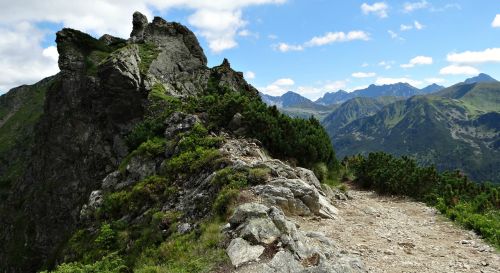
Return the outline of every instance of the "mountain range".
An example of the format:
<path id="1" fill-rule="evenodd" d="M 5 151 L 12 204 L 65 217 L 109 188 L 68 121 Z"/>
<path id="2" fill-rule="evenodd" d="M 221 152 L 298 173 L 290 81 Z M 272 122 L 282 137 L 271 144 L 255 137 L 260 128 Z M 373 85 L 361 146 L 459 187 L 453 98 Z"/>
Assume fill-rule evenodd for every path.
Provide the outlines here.
<path id="1" fill-rule="evenodd" d="M 371 98 L 357 98 L 347 101 L 323 119 L 322 123 L 329 134 L 339 157 L 354 155 L 359 153 L 364 154 L 375 151 L 384 151 L 398 156 L 407 155 L 414 157 L 423 165 L 435 165 L 440 170 L 450 170 L 459 169 L 476 181 L 490 181 L 500 184 L 500 82 L 478 82 L 476 78 L 428 95 L 420 95 L 392 102 L 382 101 Z"/>
<path id="2" fill-rule="evenodd" d="M 416 95 L 433 93 L 439 91 L 445 87 L 433 84 L 421 89 L 414 87 L 407 83 L 394 83 L 396 84 L 380 85 L 376 85 L 372 84 L 366 88 L 354 91 L 349 93 L 345 91 L 341 90 L 336 92 L 331 93 L 325 93 L 324 96 L 315 101 L 316 103 L 324 105 L 329 105 L 341 103 L 353 98 L 358 97 L 370 97 L 372 98 L 388 96 L 399 97 L 410 97 Z"/>
<path id="3" fill-rule="evenodd" d="M 489 75 L 482 73 L 447 88 L 434 84 L 421 89 L 416 88 L 406 83 L 399 83 L 379 86 L 373 85 L 350 93 L 342 90 L 326 94 L 314 102 L 291 91 L 282 96 L 274 97 L 261 94 L 262 100 L 268 104 L 275 105 L 285 114 L 307 118 L 312 115 L 319 119 L 329 134 L 339 158 L 360 153 L 364 154 L 374 151 L 383 151 L 398 155 L 410 155 L 423 165 L 434 164 L 440 170 L 460 169 L 474 180 L 500 182 L 500 118 L 500 83 Z"/>
<path id="4" fill-rule="evenodd" d="M 382 85 L 378 86 L 373 84 L 366 88 L 350 92 L 342 90 L 335 92 L 328 92 L 322 97 L 314 101 L 304 97 L 297 93 L 289 91 L 280 96 L 273 96 L 262 93 L 260 93 L 261 98 L 266 104 L 275 106 L 285 113 L 291 116 L 306 118 L 313 116 L 321 120 L 344 102 L 357 97 L 379 98 L 382 101 L 384 97 L 403 98 L 407 98 L 419 94 L 427 94 L 441 90 L 445 87 L 433 84 L 421 89 L 414 87 L 407 83 L 395 83 L 397 84 Z"/>

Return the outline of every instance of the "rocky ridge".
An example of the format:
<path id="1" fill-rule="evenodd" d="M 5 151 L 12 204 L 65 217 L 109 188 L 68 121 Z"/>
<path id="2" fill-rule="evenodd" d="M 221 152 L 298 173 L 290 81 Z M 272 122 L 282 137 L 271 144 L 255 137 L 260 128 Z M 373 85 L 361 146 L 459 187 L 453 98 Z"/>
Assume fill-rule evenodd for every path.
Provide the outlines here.
<path id="1" fill-rule="evenodd" d="M 257 140 L 237 138 L 223 132 L 219 137 L 224 139 L 219 151 L 225 158 L 222 164 L 228 169 L 238 170 L 253 169 L 267 169 L 268 172 L 257 185 L 246 188 L 239 194 L 238 203 L 227 224 L 220 229 L 224 235 L 227 254 L 234 268 L 234 272 L 365 272 L 363 263 L 356 257 L 342 254 L 341 247 L 320 232 L 303 231 L 297 223 L 290 216 L 305 216 L 336 220 L 338 211 L 330 202 L 345 196 L 320 183 L 312 171 L 298 167 L 292 167 L 281 161 L 268 156 Z M 182 190 L 162 206 L 165 212 L 171 210 L 181 212 L 184 216 L 175 229 L 182 233 L 186 233 L 196 228 L 198 220 L 209 214 L 214 192 L 214 182 L 217 172 L 202 172 L 191 177 L 181 186 Z M 169 152 L 152 158 L 142 155 L 133 156 L 125 168 L 125 172 L 116 171 L 112 172 L 102 180 L 101 188 L 92 192 L 87 203 L 83 207 L 80 214 L 83 220 L 89 219 L 103 204 L 103 196 L 126 187 L 132 187 L 139 181 L 147 177 L 161 174 L 164 161 Z M 175 113 L 165 122 L 169 125 L 165 131 L 166 140 L 181 137 L 182 133 L 190 130 L 203 121 L 197 116 L 181 113 Z M 141 221 L 130 216 L 125 216 L 127 222 Z"/>
<path id="2" fill-rule="evenodd" d="M 158 87 L 169 95 L 180 97 L 195 95 L 208 87 L 210 78 L 216 78 L 221 86 L 257 94 L 257 90 L 245 82 L 242 73 L 233 71 L 226 60 L 220 67 L 206 68 L 206 58 L 194 34 L 184 26 L 155 17 L 151 23 L 141 13 L 134 13 L 133 18 L 133 29 L 130 39 L 126 40 L 107 35 L 97 39 L 74 29 L 64 29 L 58 32 L 56 39 L 59 56 L 60 73 L 47 80 L 47 89 L 43 113 L 36 125 L 29 163 L 19 182 L 12 186 L 9 197 L 0 206 L 3 217 L 0 221 L 0 228 L 4 231 L 0 235 L 0 272 L 32 272 L 44 265 L 53 264 L 60 245 L 77 226 L 81 207 L 91 192 L 100 187 L 100 182 L 110 171 L 114 170 L 129 152 L 124 139 L 134 126 L 147 114 L 149 102 L 148 97 L 153 87 Z"/>
<path id="3" fill-rule="evenodd" d="M 13 187 L 7 201 L 1 204 L 0 272 L 33 272 L 73 258 L 74 253 L 67 252 L 68 241 L 77 228 L 94 233 L 99 229 L 97 218 L 102 217 L 102 209 L 109 194 L 136 188 L 137 184 L 157 175 L 165 175 L 166 160 L 179 153 L 185 136 L 198 127 L 208 126 L 205 114 L 172 113 L 164 121 L 165 129 L 163 135 L 166 146 L 160 153 L 131 152 L 126 137 L 144 118 L 157 115 L 155 96 L 177 101 L 194 97 L 211 87 L 240 92 L 257 97 L 259 92 L 244 80 L 243 73 L 234 71 L 226 59 L 220 66 L 208 69 L 206 58 L 194 34 L 184 26 L 155 17 L 151 23 L 141 13 L 134 13 L 131 37 L 127 40 L 107 35 L 97 39 L 76 30 L 64 29 L 57 33 L 60 73 L 49 79 L 43 113 L 35 127 L 33 148 L 26 172 Z M 337 248 L 319 234 L 311 235 L 301 231 L 287 215 L 298 215 L 335 218 L 336 210 L 330 203 L 331 192 L 324 189 L 311 171 L 292 167 L 268 156 L 258 141 L 234 137 L 241 131 L 241 114 L 236 114 L 228 125 L 229 131 L 207 136 L 210 141 L 221 141 L 218 151 L 223 157 L 215 157 L 210 168 L 200 168 L 189 174 L 175 174 L 173 185 L 164 190 L 170 196 L 165 200 L 149 200 L 157 203 L 161 201 L 161 212 L 181 212 L 175 229 L 180 235 L 199 229 L 199 222 L 212 213 L 212 206 L 220 188 L 214 181 L 218 170 L 237 170 L 264 169 L 269 173 L 239 194 L 238 204 L 228 226 L 223 230 L 227 240 L 227 250 L 233 266 L 244 268 L 255 259 L 261 259 L 262 272 L 280 272 L 276 264 L 292 262 L 299 273 L 330 268 L 329 273 L 351 265 L 338 259 L 341 255 Z M 151 203 L 147 203 L 126 214 L 118 221 L 133 225 L 145 222 Z M 162 219 L 163 236 L 168 236 L 175 223 Z M 353 268 L 362 270 L 362 264 L 355 259 Z"/>

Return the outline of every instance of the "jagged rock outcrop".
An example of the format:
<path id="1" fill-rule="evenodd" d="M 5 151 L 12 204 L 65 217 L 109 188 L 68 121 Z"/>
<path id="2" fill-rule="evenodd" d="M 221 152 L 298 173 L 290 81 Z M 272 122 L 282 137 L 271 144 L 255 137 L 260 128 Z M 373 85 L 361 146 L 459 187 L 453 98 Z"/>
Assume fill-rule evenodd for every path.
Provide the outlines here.
<path id="1" fill-rule="evenodd" d="M 238 74 L 231 70 L 220 71 L 206 68 L 207 60 L 194 34 L 187 28 L 177 23 L 167 22 L 157 16 L 150 24 L 144 15 L 135 12 L 133 19 L 133 30 L 128 41 L 105 34 L 98 40 L 77 30 L 65 29 L 58 32 L 56 41 L 59 54 L 60 73 L 52 79 L 46 95 L 44 113 L 36 127 L 35 140 L 29 165 L 22 180 L 14 186 L 9 198 L 2 206 L 3 215 L 0 226 L 0 272 L 33 272 L 42 266 L 52 264 L 59 246 L 71 233 L 79 220 L 80 212 L 90 193 L 100 188 L 102 181 L 108 174 L 106 188 L 126 186 L 117 182 L 119 174 L 109 175 L 129 152 L 124 137 L 138 121 L 144 117 L 148 93 L 155 84 L 163 84 L 167 93 L 178 96 L 187 96 L 196 94 L 207 87 L 210 74 L 227 75 Z M 141 158 L 130 161 L 128 172 L 139 176 L 152 169 Z M 245 82 L 237 81 L 232 87 L 255 90 Z"/>
<path id="2" fill-rule="evenodd" d="M 0 224 L 0 272 L 33 272 L 53 265 L 63 259 L 65 243 L 79 225 L 92 224 L 107 195 L 125 189 L 130 189 L 149 178 L 165 174 L 167 159 L 178 153 L 186 133 L 205 121 L 202 113 L 172 112 L 164 121 L 165 129 L 162 140 L 166 144 L 165 150 L 153 153 L 130 151 L 126 137 L 139 122 L 151 117 L 152 95 L 181 100 L 188 96 L 196 96 L 211 88 L 227 89 L 258 96 L 258 91 L 245 81 L 241 72 L 234 71 L 227 60 L 212 69 L 206 67 L 207 60 L 194 34 L 184 26 L 155 17 L 150 24 L 141 13 L 134 13 L 131 37 L 127 40 L 105 35 L 98 40 L 77 30 L 64 29 L 57 33 L 60 73 L 54 77 L 47 91 L 43 114 L 37 124 L 30 161 L 23 177 L 14 187 L 8 199 L 1 207 L 2 217 Z M 308 272 L 337 272 L 307 270 L 340 265 L 329 258 L 339 254 L 321 235 L 309 236 L 295 225 L 288 215 L 314 216 L 332 219 L 336 217 L 336 209 L 330 204 L 328 192 L 323 191 L 319 182 L 310 170 L 292 167 L 267 155 L 258 140 L 236 138 L 232 132 L 211 132 L 220 145 L 213 152 L 222 155 L 210 163 L 211 167 L 170 174 L 169 188 L 163 190 L 162 194 L 169 193 L 168 200 L 162 200 L 161 212 L 172 211 L 179 212 L 181 222 L 173 229 L 168 219 L 160 223 L 163 234 L 176 230 L 182 234 L 196 229 L 200 220 L 212 213 L 212 206 L 221 188 L 215 182 L 217 169 L 236 170 L 265 169 L 267 174 L 252 178 L 254 184 L 244 191 L 250 196 L 235 212 L 225 233 L 228 237 L 229 254 L 235 265 L 242 266 L 264 254 L 268 256 L 261 272 L 281 272 L 279 268 L 284 265 Z M 147 204 L 119 220 L 129 224 L 142 222 Z M 241 116 L 234 115 L 230 126 L 237 132 L 242 126 Z"/>

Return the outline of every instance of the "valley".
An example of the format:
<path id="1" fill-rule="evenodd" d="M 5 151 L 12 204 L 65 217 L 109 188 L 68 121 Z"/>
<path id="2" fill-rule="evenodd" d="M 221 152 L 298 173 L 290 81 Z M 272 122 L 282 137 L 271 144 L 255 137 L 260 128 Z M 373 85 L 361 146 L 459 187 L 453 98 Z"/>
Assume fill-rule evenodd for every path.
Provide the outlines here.
<path id="1" fill-rule="evenodd" d="M 500 124 L 500 83 L 486 74 L 482 74 L 447 88 L 435 85 L 420 90 L 405 84 L 378 86 L 373 85 L 368 88 L 349 93 L 342 91 L 327 94 L 316 102 L 307 101 L 307 107 L 302 107 L 307 99 L 298 100 L 302 104 L 287 103 L 275 104 L 285 114 L 302 117 L 314 116 L 320 120 L 330 136 L 339 158 L 378 151 L 384 151 L 398 156 L 407 155 L 416 158 L 419 163 L 425 166 L 434 165 L 441 171 L 459 169 L 478 182 L 500 183 L 500 132 L 497 124 Z M 325 99 L 337 94 L 346 100 L 331 100 L 333 104 L 325 105 Z M 319 110 L 319 106 L 331 108 L 329 113 Z M 346 99 L 347 95 L 353 98 Z M 273 104 L 264 99 L 269 104 Z"/>

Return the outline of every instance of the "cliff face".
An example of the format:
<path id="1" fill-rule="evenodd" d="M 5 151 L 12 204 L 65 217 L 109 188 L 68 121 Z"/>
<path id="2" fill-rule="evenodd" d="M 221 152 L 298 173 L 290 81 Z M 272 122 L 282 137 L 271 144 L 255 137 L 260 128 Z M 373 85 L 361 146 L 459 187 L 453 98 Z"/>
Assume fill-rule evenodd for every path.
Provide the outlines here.
<path id="1" fill-rule="evenodd" d="M 76 30 L 64 29 L 58 32 L 56 41 L 59 54 L 59 65 L 61 72 L 48 80 L 43 114 L 37 122 L 34 132 L 34 143 L 30 150 L 31 156 L 21 179 L 13 185 L 7 200 L 1 204 L 2 216 L 0 228 L 0 272 L 32 272 L 44 265 L 51 264 L 62 242 L 66 240 L 77 224 L 81 207 L 92 190 L 98 188 L 103 178 L 116 167 L 129 152 L 124 137 L 138 121 L 143 119 L 148 103 L 147 96 L 154 85 L 162 85 L 168 94 L 179 96 L 191 96 L 206 88 L 210 75 L 215 75 L 226 85 L 237 86 L 255 93 L 257 92 L 243 80 L 242 74 L 232 71 L 227 64 L 211 69 L 206 67 L 206 58 L 193 33 L 181 24 L 167 22 L 157 17 L 150 24 L 140 12 L 133 15 L 133 29 L 129 41 L 105 35 L 98 40 Z"/>

